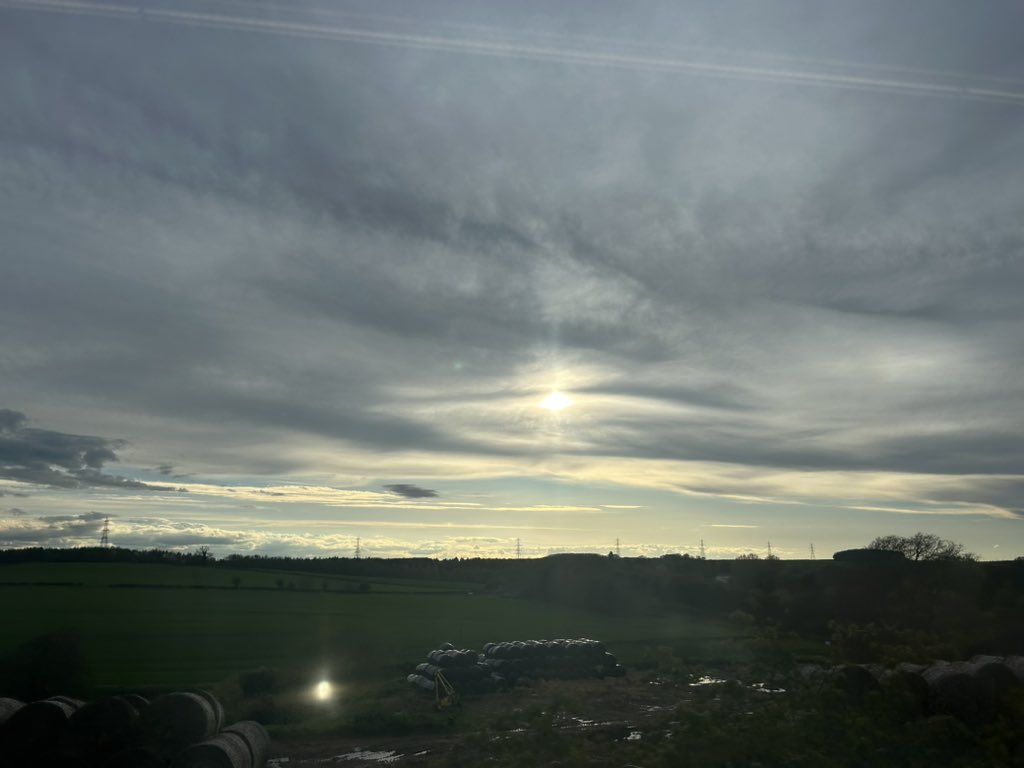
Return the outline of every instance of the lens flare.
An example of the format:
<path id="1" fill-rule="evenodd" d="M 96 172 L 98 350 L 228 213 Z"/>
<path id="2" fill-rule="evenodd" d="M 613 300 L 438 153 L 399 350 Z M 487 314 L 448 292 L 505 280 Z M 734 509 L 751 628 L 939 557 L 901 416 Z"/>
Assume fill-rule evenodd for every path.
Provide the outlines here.
<path id="1" fill-rule="evenodd" d="M 314 698 L 318 701 L 324 702 L 329 700 L 332 698 L 334 690 L 332 684 L 326 680 L 321 680 L 314 688 Z"/>

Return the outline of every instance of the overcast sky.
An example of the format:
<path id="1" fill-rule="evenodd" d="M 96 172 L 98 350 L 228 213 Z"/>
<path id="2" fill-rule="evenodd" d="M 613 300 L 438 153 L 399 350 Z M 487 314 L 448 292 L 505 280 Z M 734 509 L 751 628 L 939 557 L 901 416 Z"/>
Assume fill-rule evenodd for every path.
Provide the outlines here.
<path id="1" fill-rule="evenodd" d="M 350 556 L 358 536 L 364 555 L 513 555 L 569 550 L 645 555 L 706 550 L 714 558 L 771 548 L 784 557 L 824 557 L 888 533 L 936 532 L 991 560 L 1024 555 L 1024 9 L 1019 2 L 710 0 L 701 3 L 312 1 L 307 3 L 0 0 L 0 546 L 97 544 L 105 517 L 119 546 Z M 555 390 L 573 403 L 557 412 L 538 405 Z"/>

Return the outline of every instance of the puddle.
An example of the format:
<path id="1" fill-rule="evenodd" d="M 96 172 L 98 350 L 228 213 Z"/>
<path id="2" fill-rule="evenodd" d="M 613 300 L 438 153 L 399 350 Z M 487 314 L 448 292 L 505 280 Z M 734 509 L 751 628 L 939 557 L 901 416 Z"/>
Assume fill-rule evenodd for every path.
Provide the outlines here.
<path id="1" fill-rule="evenodd" d="M 785 693 L 787 689 L 781 688 L 770 688 L 764 683 L 755 683 L 749 686 L 752 690 L 756 690 L 768 694 Z"/>
<path id="2" fill-rule="evenodd" d="M 334 756 L 334 757 L 321 762 L 332 761 L 337 762 L 359 760 L 388 764 L 397 762 L 402 756 L 393 750 L 386 751 L 357 750 L 352 752 Z"/>
<path id="3" fill-rule="evenodd" d="M 629 733 L 630 734 L 626 737 L 625 741 L 638 741 L 642 739 L 643 735 L 641 731 L 634 730 Z"/>
<path id="4" fill-rule="evenodd" d="M 702 676 L 695 681 L 688 684 L 692 687 L 724 684 L 727 682 L 725 679 L 715 678 L 708 676 Z"/>

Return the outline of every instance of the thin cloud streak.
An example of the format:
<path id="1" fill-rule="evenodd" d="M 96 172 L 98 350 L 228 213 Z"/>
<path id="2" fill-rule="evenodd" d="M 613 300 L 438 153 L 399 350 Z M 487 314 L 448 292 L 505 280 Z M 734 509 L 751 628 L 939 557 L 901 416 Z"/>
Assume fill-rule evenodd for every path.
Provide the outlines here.
<path id="1" fill-rule="evenodd" d="M 130 20 L 143 23 L 154 22 L 263 33 L 406 48 L 588 66 L 619 68 L 632 71 L 692 75 L 873 92 L 979 101 L 1024 106 L 1024 91 L 954 83 L 930 82 L 761 67 L 757 67 L 548 47 L 544 46 L 383 31 L 317 24 L 249 18 L 237 15 L 203 13 L 58 0 L 0 0 L 0 7 L 27 9 L 46 12 L 82 14 Z"/>

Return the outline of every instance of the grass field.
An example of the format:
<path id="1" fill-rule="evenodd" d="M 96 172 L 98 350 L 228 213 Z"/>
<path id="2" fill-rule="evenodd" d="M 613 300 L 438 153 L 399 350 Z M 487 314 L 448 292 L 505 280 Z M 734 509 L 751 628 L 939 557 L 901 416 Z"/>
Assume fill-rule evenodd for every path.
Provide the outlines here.
<path id="1" fill-rule="evenodd" d="M 325 674 L 335 679 L 367 681 L 395 679 L 406 674 L 430 650 L 446 639 L 462 647 L 480 648 L 484 642 L 510 639 L 589 636 L 601 639 L 627 663 L 641 658 L 655 647 L 689 642 L 694 647 L 726 649 L 744 640 L 740 631 L 716 620 L 681 616 L 616 616 L 571 609 L 549 603 L 481 594 L 468 585 L 391 580 L 371 582 L 369 592 L 353 591 L 347 580 L 313 575 L 225 570 L 221 568 L 122 564 L 65 564 L 0 566 L 0 592 L 6 620 L 0 629 L 0 655 L 47 632 L 58 632 L 76 639 L 100 688 L 154 689 L 216 684 L 237 673 L 261 667 L 284 669 L 299 675 Z M 82 586 L 29 586 L 39 582 L 66 582 Z M 240 577 L 242 589 L 229 588 L 234 576 Z M 281 578 L 296 588 L 273 588 Z M 109 584 L 143 585 L 127 589 Z"/>

